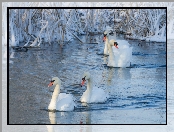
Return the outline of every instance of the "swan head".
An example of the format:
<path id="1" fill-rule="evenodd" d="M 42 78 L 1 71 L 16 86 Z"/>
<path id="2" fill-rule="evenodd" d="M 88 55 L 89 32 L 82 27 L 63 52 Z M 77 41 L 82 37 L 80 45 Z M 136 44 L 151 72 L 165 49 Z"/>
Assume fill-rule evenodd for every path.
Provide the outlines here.
<path id="1" fill-rule="evenodd" d="M 104 35 L 103 40 L 103 42 L 106 41 L 106 36 L 107 38 L 108 31 L 106 31 L 102 34 Z"/>
<path id="2" fill-rule="evenodd" d="M 110 46 L 114 46 L 114 47 L 118 48 L 118 43 L 113 39 L 112 38 L 109 42 Z"/>
<path id="3" fill-rule="evenodd" d="M 113 30 L 107 30 L 103 33 L 105 37 L 106 36 L 110 36 L 109 35 L 113 36 L 114 34 Z"/>
<path id="4" fill-rule="evenodd" d="M 59 78 L 57 77 L 53 77 L 50 82 L 48 86 L 48 87 L 53 86 L 58 84 L 59 86 L 61 83 L 61 82 Z"/>
<path id="5" fill-rule="evenodd" d="M 112 30 L 106 30 L 103 34 L 104 36 L 103 41 L 106 41 L 106 37 L 110 36 L 109 35 L 113 36 L 114 34 Z"/>
<path id="6" fill-rule="evenodd" d="M 81 87 L 84 85 L 85 81 L 90 79 L 90 73 L 88 72 L 84 72 L 83 77 L 82 75 L 82 80 Z"/>
<path id="7" fill-rule="evenodd" d="M 105 30 L 107 31 L 103 31 L 105 32 L 102 34 L 107 35 L 108 35 L 108 30 Z"/>

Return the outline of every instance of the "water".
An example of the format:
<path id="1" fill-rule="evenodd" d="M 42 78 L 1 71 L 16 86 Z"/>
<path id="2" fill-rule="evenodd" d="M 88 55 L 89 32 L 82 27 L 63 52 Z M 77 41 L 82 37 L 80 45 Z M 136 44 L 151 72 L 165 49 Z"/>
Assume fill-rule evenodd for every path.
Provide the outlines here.
<path id="1" fill-rule="evenodd" d="M 102 54 L 103 52 L 104 44 L 100 40 L 102 40 L 101 36 L 96 37 L 98 44 L 82 44 L 77 41 L 73 41 L 72 43 L 68 43 L 63 46 L 58 45 L 56 42 L 50 46 L 49 44 L 43 44 L 41 48 L 31 48 L 26 52 L 17 52 L 13 51 L 13 56 L 10 56 L 9 73 L 9 123 L 12 124 L 78 124 L 166 124 L 166 43 L 149 43 L 133 40 L 129 40 L 129 42 L 133 48 L 133 56 L 131 66 L 127 68 L 115 68 L 107 67 L 107 57 Z M 73 94 L 76 99 L 77 106 L 73 112 L 48 112 L 47 109 L 54 89 L 46 87 L 53 76 L 58 76 L 62 82 L 61 92 L 69 93 Z M 109 93 L 110 97 L 105 103 L 95 103 L 89 104 L 81 103 L 79 100 L 82 94 L 86 90 L 86 86 L 80 88 L 81 78 L 84 71 L 89 71 L 95 79 L 93 84 Z"/>

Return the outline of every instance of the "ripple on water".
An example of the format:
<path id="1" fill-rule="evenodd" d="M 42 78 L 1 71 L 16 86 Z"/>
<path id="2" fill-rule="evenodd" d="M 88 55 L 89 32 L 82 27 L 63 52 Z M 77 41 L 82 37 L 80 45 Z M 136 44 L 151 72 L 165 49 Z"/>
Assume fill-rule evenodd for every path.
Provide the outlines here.
<path id="1" fill-rule="evenodd" d="M 144 43 L 144 46 L 138 46 L 139 41 L 134 41 L 128 40 L 132 42 L 133 50 L 132 62 L 130 67 L 126 68 L 113 68 L 107 66 L 107 56 L 103 55 L 104 43 L 92 44 L 79 44 L 75 42 L 63 46 L 63 49 L 58 45 L 55 46 L 43 45 L 41 49 L 30 49 L 26 52 L 15 52 L 14 57 L 9 59 L 14 62 L 9 64 L 10 68 L 9 75 L 10 80 L 9 85 L 9 95 L 10 105 L 9 109 L 10 123 L 22 123 L 21 120 L 28 124 L 43 123 L 50 124 L 49 114 L 46 110 L 51 98 L 53 88 L 48 89 L 47 87 L 50 80 L 53 76 L 58 76 L 62 82 L 61 92 L 74 94 L 73 95 L 76 99 L 77 106 L 73 112 L 56 112 L 54 120 L 55 120 L 59 123 L 69 124 L 78 123 L 82 120 L 85 123 L 105 123 L 103 124 L 112 123 L 119 123 L 118 120 L 122 121 L 124 125 L 133 118 L 135 124 L 143 121 L 145 115 L 147 118 L 145 123 L 152 123 L 152 118 L 147 111 L 144 116 L 139 114 L 123 115 L 120 114 L 126 110 L 129 112 L 133 112 L 138 110 L 139 113 L 143 112 L 148 108 L 152 115 L 153 115 L 156 108 L 160 108 L 165 107 L 166 99 L 166 69 L 166 59 L 165 44 L 161 45 L 148 44 Z M 86 89 L 86 84 L 84 87 L 80 87 L 82 75 L 84 71 L 90 71 L 94 79 L 94 85 L 109 92 L 109 99 L 103 103 L 96 103 L 86 104 L 79 101 L 83 93 Z M 164 117 L 166 113 L 164 112 L 162 117 L 159 113 L 155 113 L 154 123 L 159 124 L 159 122 L 166 122 Z M 23 105 L 27 109 L 21 109 Z M 165 111 L 162 108 L 161 111 Z"/>

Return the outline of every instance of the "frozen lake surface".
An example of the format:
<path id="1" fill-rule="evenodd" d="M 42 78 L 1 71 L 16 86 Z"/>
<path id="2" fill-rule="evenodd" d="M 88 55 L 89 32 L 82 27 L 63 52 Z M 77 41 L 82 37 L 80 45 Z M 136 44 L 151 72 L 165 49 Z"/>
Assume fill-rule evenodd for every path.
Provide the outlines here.
<path id="1" fill-rule="evenodd" d="M 9 123 L 12 124 L 79 124 L 166 124 L 166 43 L 152 43 L 134 40 L 129 40 L 130 45 L 133 47 L 133 54 L 131 66 L 127 68 L 115 68 L 107 67 L 107 57 L 102 54 L 103 52 L 104 45 L 102 41 L 102 36 L 95 37 L 99 43 L 97 44 L 82 44 L 77 41 L 60 46 L 56 42 L 50 46 L 48 44 L 44 44 L 39 48 L 31 48 L 26 52 L 14 52 L 10 55 L 9 72 Z M 77 106 L 73 112 L 48 112 L 47 109 L 52 95 L 53 89 L 47 87 L 50 80 L 53 76 L 58 76 L 62 82 L 61 92 L 74 94 L 73 95 L 76 99 Z M 93 103 L 89 104 L 81 103 L 79 100 L 86 88 L 86 86 L 80 87 L 81 78 L 84 71 L 89 71 L 95 79 L 94 85 L 103 89 L 109 93 L 109 99 L 104 103 Z M 123 39 L 121 36 L 119 39 Z"/>

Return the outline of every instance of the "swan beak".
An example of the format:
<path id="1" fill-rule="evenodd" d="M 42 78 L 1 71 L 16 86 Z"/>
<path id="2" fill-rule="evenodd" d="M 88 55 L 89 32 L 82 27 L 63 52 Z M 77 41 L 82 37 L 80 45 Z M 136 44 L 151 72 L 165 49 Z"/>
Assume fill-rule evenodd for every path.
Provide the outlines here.
<path id="1" fill-rule="evenodd" d="M 103 42 L 106 41 L 106 36 L 104 36 L 103 41 Z"/>
<path id="2" fill-rule="evenodd" d="M 114 45 L 115 46 L 118 50 L 118 45 Z"/>
<path id="3" fill-rule="evenodd" d="M 81 87 L 84 85 L 85 81 L 84 79 L 81 84 Z"/>
<path id="4" fill-rule="evenodd" d="M 50 82 L 48 86 L 48 87 L 52 86 L 54 82 Z"/>

